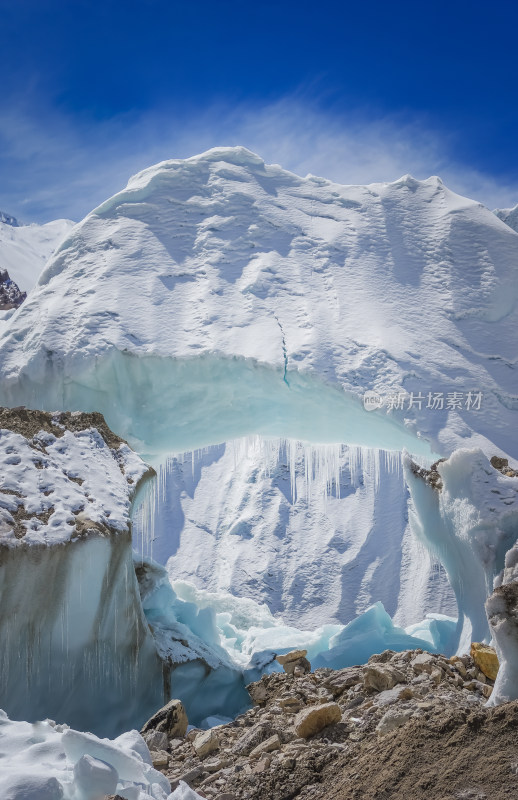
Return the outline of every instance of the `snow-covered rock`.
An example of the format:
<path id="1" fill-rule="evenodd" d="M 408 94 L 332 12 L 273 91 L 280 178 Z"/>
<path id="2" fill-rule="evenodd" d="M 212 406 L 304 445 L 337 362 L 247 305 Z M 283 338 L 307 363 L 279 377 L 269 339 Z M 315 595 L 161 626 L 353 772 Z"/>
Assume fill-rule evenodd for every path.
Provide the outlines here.
<path id="1" fill-rule="evenodd" d="M 10 277 L 6 270 L 0 270 L 0 311 L 5 311 L 19 307 L 26 298 L 26 292 L 21 292 L 18 286 Z"/>
<path id="2" fill-rule="evenodd" d="M 0 210 L 0 222 L 13 227 L 19 227 L 20 224 L 16 218 Z"/>

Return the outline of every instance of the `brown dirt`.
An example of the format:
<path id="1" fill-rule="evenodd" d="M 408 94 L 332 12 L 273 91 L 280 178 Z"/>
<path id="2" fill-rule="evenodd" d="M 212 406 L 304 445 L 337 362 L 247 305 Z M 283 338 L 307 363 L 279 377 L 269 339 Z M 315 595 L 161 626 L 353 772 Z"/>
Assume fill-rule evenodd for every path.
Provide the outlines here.
<path id="1" fill-rule="evenodd" d="M 436 718 L 413 720 L 407 725 L 376 741 L 367 740 L 341 758 L 322 776 L 324 792 L 318 791 L 312 796 L 329 800 L 365 800 L 373 798 L 381 800 L 481 800 L 505 800 L 518 797 L 518 701 L 493 709 L 478 709 L 470 714 L 456 710 Z"/>
<path id="2" fill-rule="evenodd" d="M 173 789 L 183 780 L 207 800 L 432 800 L 501 800 L 518 797 L 518 701 L 489 709 L 485 704 L 494 683 L 484 676 L 468 654 L 450 659 L 416 650 L 399 653 L 389 651 L 371 656 L 368 664 L 339 670 L 319 669 L 301 676 L 273 673 L 248 687 L 255 706 L 232 721 L 215 729 L 218 741 L 216 751 L 207 756 L 199 756 L 193 743 L 198 731 L 191 730 L 183 740 L 170 741 L 168 765 L 161 768 L 170 780 Z M 300 738 L 296 722 L 299 711 L 332 701 L 340 707 L 341 720 L 306 738 Z M 156 753 L 162 764 L 165 752 Z"/>

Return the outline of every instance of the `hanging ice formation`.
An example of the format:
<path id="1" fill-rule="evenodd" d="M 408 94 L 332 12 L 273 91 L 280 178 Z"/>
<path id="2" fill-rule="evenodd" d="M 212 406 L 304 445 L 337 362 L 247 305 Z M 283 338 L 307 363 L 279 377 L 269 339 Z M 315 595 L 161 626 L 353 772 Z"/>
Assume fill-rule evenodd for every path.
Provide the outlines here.
<path id="1" fill-rule="evenodd" d="M 328 444 L 311 444 L 291 439 L 256 436 L 244 437 L 227 442 L 223 447 L 230 449 L 233 458 L 234 470 L 238 471 L 243 460 L 248 459 L 260 464 L 263 476 L 270 477 L 279 463 L 284 464 L 289 473 L 291 505 L 295 505 L 298 499 L 303 499 L 309 505 L 315 497 L 325 502 L 332 495 L 339 499 L 344 480 L 354 489 L 363 484 L 379 490 L 382 470 L 398 476 L 403 483 L 402 454 L 399 450 L 384 450 L 340 443 Z M 176 464 L 181 464 L 184 470 L 190 463 L 193 480 L 197 466 L 213 454 L 218 446 L 210 446 L 203 448 L 170 456 L 156 466 L 157 478 L 146 486 L 142 497 L 137 501 L 134 515 L 135 549 L 143 556 L 154 557 L 153 541 L 156 529 L 156 515 L 166 499 L 168 481 Z M 421 457 L 419 461 L 426 465 L 433 460 Z"/>

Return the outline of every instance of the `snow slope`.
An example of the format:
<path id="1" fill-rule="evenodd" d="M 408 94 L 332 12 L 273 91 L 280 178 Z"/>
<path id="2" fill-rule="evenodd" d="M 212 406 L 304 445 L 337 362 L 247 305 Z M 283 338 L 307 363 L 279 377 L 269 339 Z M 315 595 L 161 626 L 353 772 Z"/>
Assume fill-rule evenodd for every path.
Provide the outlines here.
<path id="1" fill-rule="evenodd" d="M 0 269 L 7 270 L 11 279 L 15 281 L 22 291 L 30 291 L 35 284 L 46 262 L 57 247 L 74 226 L 73 222 L 69 220 L 57 220 L 41 225 L 34 224 L 28 225 L 21 225 L 13 218 L 0 212 Z"/>

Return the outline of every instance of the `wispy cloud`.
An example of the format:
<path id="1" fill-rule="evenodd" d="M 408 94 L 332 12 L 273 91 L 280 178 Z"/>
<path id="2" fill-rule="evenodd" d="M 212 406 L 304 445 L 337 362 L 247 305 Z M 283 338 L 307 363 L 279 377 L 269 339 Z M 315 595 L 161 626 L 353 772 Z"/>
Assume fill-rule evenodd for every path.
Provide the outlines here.
<path id="1" fill-rule="evenodd" d="M 241 144 L 255 151 L 267 161 L 277 163 L 301 175 L 312 173 L 343 183 L 366 183 L 394 180 L 408 172 L 421 179 L 437 173 L 455 191 L 481 201 L 491 208 L 513 205 L 518 201 L 518 185 L 509 184 L 452 159 L 448 136 L 429 130 L 423 122 L 394 117 L 375 118 L 366 114 L 341 115 L 322 111 L 295 96 L 259 109 L 246 105 L 234 107 L 215 106 L 187 118 L 157 111 L 141 116 L 124 116 L 96 122 L 85 119 L 71 119 L 54 111 L 41 111 L 36 115 L 19 106 L 0 112 L 0 208 L 27 221 L 42 221 L 64 216 L 78 220 L 107 197 L 124 187 L 130 175 L 160 160 L 190 156 L 214 146 Z"/>

